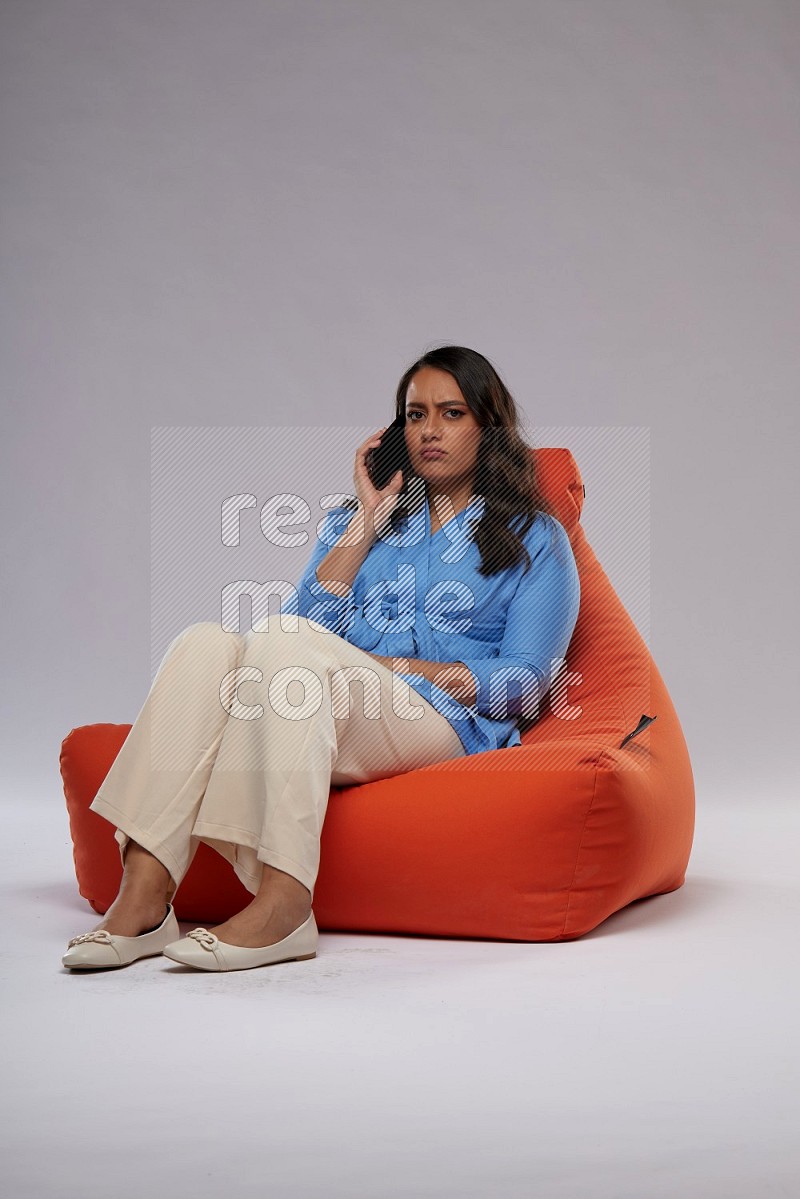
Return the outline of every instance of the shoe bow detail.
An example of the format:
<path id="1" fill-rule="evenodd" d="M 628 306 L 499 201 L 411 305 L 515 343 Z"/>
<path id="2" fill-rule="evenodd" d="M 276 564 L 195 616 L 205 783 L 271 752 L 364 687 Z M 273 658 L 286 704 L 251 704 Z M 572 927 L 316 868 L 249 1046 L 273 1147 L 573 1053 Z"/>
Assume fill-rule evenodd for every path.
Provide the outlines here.
<path id="1" fill-rule="evenodd" d="M 112 944 L 112 935 L 105 930 L 97 930 L 82 934 L 71 939 L 68 943 L 68 948 L 82 943 L 91 942 L 96 942 L 108 944 Z"/>
<path id="2" fill-rule="evenodd" d="M 197 928 L 186 935 L 194 939 L 204 948 L 212 952 L 214 948 L 219 942 L 216 935 L 203 928 Z"/>

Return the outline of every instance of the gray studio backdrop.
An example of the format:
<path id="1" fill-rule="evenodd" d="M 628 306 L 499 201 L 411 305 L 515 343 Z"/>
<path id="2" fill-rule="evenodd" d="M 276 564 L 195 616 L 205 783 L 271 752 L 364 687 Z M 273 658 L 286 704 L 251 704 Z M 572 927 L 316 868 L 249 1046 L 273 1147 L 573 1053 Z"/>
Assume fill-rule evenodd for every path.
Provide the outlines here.
<path id="1" fill-rule="evenodd" d="M 790 0 L 527 0 L 517 3 L 215 0 L 5 0 L 2 13 L 4 596 L 3 772 L 19 797 L 57 797 L 59 741 L 79 723 L 133 721 L 153 677 L 154 657 L 187 622 L 218 618 L 218 599 L 191 554 L 172 606 L 152 608 L 159 581 L 151 575 L 151 442 L 153 430 L 278 430 L 284 473 L 312 488 L 317 465 L 346 488 L 355 433 L 387 423 L 399 374 L 425 348 L 450 341 L 475 347 L 493 360 L 520 404 L 535 444 L 569 444 L 586 479 L 585 525 L 593 545 L 651 647 L 683 721 L 703 802 L 788 791 L 797 714 L 795 666 L 797 392 L 800 6 Z M 304 432 L 331 429 L 328 456 L 309 457 Z M 267 469 L 247 487 L 261 498 L 283 489 Z"/>

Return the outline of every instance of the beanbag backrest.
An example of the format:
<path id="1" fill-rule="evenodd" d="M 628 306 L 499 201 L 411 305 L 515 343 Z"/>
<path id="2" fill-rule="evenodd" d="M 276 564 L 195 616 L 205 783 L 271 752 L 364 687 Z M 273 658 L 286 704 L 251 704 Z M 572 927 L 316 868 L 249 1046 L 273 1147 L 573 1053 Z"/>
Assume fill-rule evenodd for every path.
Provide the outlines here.
<path id="1" fill-rule="evenodd" d="M 579 522 L 584 500 L 584 486 L 571 453 L 566 450 L 547 449 L 537 451 L 544 496 L 554 514 L 569 534 L 581 581 L 581 603 L 578 621 L 567 657 L 569 670 L 582 676 L 581 681 L 569 685 L 569 704 L 581 706 L 581 714 L 572 730 L 567 729 L 568 722 L 555 716 L 548 704 L 534 728 L 522 739 L 531 743 L 546 737 L 558 739 L 562 734 L 570 739 L 603 736 L 613 738 L 619 733 L 619 739 L 636 726 L 642 714 L 648 714 L 651 706 L 651 673 L 654 667 L 647 647 L 591 549 Z"/>

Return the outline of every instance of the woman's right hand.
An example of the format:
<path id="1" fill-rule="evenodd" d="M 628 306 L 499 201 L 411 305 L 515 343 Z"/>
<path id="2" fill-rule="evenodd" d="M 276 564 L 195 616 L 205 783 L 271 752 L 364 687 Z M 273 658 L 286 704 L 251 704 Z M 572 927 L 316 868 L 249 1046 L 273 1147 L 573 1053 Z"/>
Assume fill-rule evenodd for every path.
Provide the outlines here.
<path id="1" fill-rule="evenodd" d="M 387 431 L 384 427 L 360 445 L 356 453 L 353 479 L 357 497 L 364 510 L 373 513 L 379 510 L 382 519 L 388 519 L 395 507 L 403 487 L 403 470 L 397 470 L 385 487 L 380 490 L 376 489 L 370 477 L 367 465 L 367 458 L 371 450 L 375 449 L 381 444 L 382 436 Z"/>

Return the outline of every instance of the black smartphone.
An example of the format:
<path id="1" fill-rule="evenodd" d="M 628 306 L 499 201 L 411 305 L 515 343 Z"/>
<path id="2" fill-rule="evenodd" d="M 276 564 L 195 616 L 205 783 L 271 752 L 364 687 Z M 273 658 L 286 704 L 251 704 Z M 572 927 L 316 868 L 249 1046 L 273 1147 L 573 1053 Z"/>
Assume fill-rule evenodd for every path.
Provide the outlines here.
<path id="1" fill-rule="evenodd" d="M 381 444 L 368 453 L 366 463 L 371 480 L 377 490 L 382 490 L 389 482 L 398 469 L 403 471 L 405 481 L 407 481 L 411 470 L 410 462 L 406 448 L 404 431 L 405 421 L 404 416 L 398 416 L 386 430 L 382 436 Z"/>

